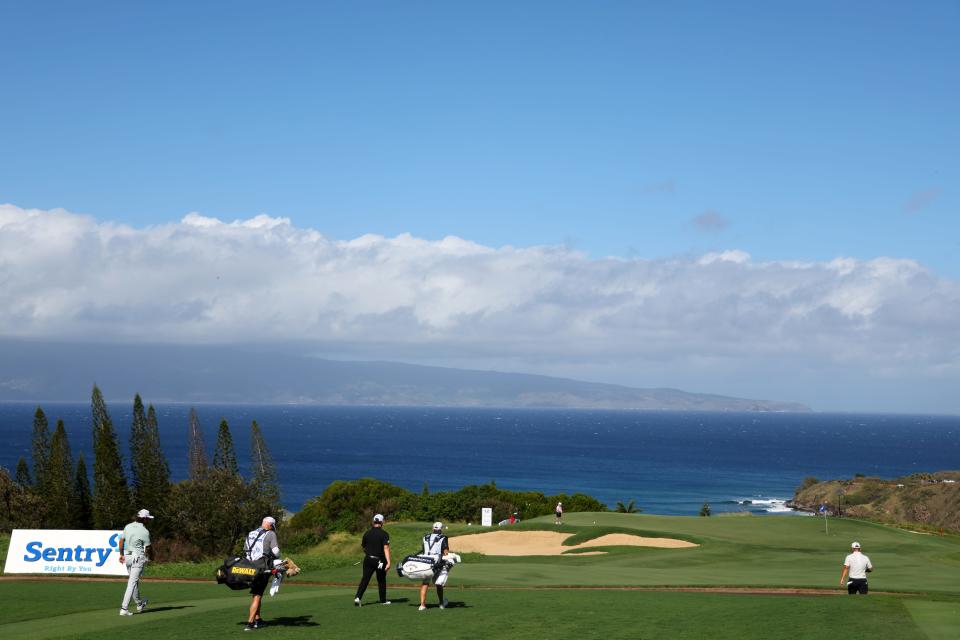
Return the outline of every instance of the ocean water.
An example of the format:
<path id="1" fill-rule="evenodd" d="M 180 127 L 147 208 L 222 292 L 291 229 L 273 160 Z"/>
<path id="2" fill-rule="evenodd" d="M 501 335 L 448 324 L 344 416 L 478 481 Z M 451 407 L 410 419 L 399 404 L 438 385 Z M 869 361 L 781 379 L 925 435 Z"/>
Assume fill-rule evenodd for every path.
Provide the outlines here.
<path id="1" fill-rule="evenodd" d="M 848 414 L 733 413 L 365 407 L 327 407 L 280 405 L 198 405 L 198 411 L 208 450 L 212 451 L 220 418 L 228 419 L 242 469 L 249 460 L 250 422 L 257 419 L 277 465 L 284 504 L 294 512 L 334 480 L 372 476 L 419 492 L 427 482 L 432 492 L 494 481 L 502 488 L 560 493 L 586 492 L 611 506 L 632 500 L 646 513 L 692 515 L 707 501 L 715 512 L 744 510 L 759 514 L 791 513 L 784 505 L 804 477 L 843 478 L 860 473 L 888 478 L 918 472 L 960 468 L 960 417 Z M 0 405 L 1 465 L 13 471 L 21 455 L 29 461 L 34 404 L 4 403 Z M 175 481 L 187 475 L 187 405 L 157 405 L 162 443 Z M 64 419 L 75 459 L 82 450 L 91 469 L 91 420 L 89 404 L 42 403 L 53 430 L 57 418 Z M 109 408 L 127 460 L 132 407 L 113 403 Z"/>

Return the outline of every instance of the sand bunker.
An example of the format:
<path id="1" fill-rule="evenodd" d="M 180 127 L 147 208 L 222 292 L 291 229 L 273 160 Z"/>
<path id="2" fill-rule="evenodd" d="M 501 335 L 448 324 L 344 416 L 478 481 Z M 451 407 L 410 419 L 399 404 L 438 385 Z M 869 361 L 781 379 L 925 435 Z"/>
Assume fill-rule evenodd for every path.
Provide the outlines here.
<path id="1" fill-rule="evenodd" d="M 489 555 L 512 556 L 560 555 L 567 551 L 606 546 L 635 546 L 665 548 L 687 548 L 699 546 L 688 541 L 665 538 L 653 538 L 624 534 L 609 534 L 575 546 L 566 546 L 562 544 L 571 534 L 549 531 L 493 531 L 486 533 L 455 537 L 450 540 L 451 550 L 458 552 L 474 552 Z M 585 553 L 594 554 L 604 553 L 601 551 Z"/>

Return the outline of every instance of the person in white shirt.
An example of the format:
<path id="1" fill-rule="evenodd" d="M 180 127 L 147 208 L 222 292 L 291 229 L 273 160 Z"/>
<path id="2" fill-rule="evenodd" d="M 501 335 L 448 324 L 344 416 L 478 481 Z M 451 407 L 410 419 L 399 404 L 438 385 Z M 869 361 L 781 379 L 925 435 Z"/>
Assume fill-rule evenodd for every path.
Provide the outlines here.
<path id="1" fill-rule="evenodd" d="M 862 553 L 860 543 L 855 541 L 851 546 L 851 553 L 845 557 L 842 573 L 840 580 L 840 586 L 844 585 L 845 581 L 848 589 L 848 594 L 862 594 L 866 595 L 868 591 L 867 578 L 866 574 L 873 571 L 874 568 L 868 556 Z"/>
<path id="2" fill-rule="evenodd" d="M 280 559 L 280 552 L 277 535 L 275 531 L 276 521 L 273 517 L 268 516 L 263 519 L 260 527 L 250 532 L 247 537 L 245 547 L 245 552 L 249 560 L 254 561 L 265 559 L 264 566 L 271 569 L 275 564 L 274 560 Z M 252 599 L 249 609 L 247 623 L 243 631 L 249 631 L 262 628 L 265 624 L 261 616 L 262 597 L 271 578 L 271 574 L 265 572 L 258 575 L 253 581 L 250 591 Z"/>
<path id="3" fill-rule="evenodd" d="M 447 537 L 443 533 L 443 526 L 441 522 L 436 522 L 433 526 L 432 532 L 423 537 L 423 555 L 441 557 L 448 555 L 449 551 L 449 545 Z M 444 596 L 444 588 L 448 575 L 448 568 L 444 567 L 433 579 L 440 602 L 440 609 L 444 609 L 449 605 L 448 601 Z M 426 610 L 426 595 L 429 588 L 430 578 L 423 579 L 420 591 L 420 611 Z"/>

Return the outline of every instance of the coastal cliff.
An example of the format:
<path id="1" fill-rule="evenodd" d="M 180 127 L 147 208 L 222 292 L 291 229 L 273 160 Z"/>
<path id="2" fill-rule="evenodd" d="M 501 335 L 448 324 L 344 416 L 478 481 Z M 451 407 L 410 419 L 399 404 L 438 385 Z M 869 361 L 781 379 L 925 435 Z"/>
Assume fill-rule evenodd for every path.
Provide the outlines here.
<path id="1" fill-rule="evenodd" d="M 856 518 L 936 532 L 945 531 L 960 533 L 960 471 L 941 471 L 933 473 L 919 473 L 890 480 L 859 475 L 849 480 L 833 480 L 820 482 L 813 478 L 807 478 L 787 506 L 817 514 L 822 503 L 829 515 Z"/>

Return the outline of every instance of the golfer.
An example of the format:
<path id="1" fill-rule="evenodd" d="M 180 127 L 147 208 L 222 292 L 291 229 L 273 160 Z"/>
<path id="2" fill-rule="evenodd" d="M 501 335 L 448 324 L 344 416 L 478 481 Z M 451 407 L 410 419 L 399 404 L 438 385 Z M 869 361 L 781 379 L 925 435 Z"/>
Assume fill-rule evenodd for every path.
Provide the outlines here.
<path id="1" fill-rule="evenodd" d="M 855 541 L 851 546 L 851 553 L 845 557 L 842 573 L 840 580 L 841 587 L 849 575 L 849 579 L 846 583 L 848 590 L 848 594 L 861 594 L 866 595 L 868 591 L 867 577 L 866 574 L 873 571 L 873 566 L 868 556 L 862 553 L 860 543 Z"/>
<path id="2" fill-rule="evenodd" d="M 139 586 L 140 580 L 145 564 L 153 557 L 149 532 L 145 526 L 145 522 L 154 518 L 147 509 L 141 509 L 137 514 L 134 520 L 125 527 L 118 543 L 119 555 L 119 561 L 124 564 L 128 572 L 128 582 L 119 613 L 120 616 L 130 616 L 134 614 L 127 609 L 132 598 L 138 613 L 143 612 L 148 603 L 147 599 L 141 597 Z"/>
<path id="3" fill-rule="evenodd" d="M 391 604 L 386 598 L 386 575 L 391 565 L 389 543 L 389 535 L 383 528 L 384 518 L 383 514 L 376 514 L 373 519 L 371 528 L 362 536 L 361 545 L 364 551 L 363 572 L 354 600 L 354 604 L 359 607 L 364 593 L 375 571 L 377 579 L 380 604 Z"/>
<path id="4" fill-rule="evenodd" d="M 264 567 L 268 569 L 272 568 L 274 560 L 280 558 L 280 550 L 278 544 L 278 539 L 275 531 L 276 521 L 273 517 L 268 516 L 263 519 L 260 527 L 249 532 L 246 541 L 245 547 L 248 560 L 255 561 L 263 559 Z M 247 623 L 244 628 L 244 632 L 262 628 L 265 624 L 261 616 L 262 597 L 271 578 L 271 573 L 265 571 L 258 574 L 251 585 L 250 592 L 252 599 L 249 609 Z"/>
<path id="5" fill-rule="evenodd" d="M 442 533 L 443 527 L 442 522 L 434 522 L 432 532 L 423 537 L 423 555 L 439 558 L 448 554 L 449 550 L 448 538 Z M 449 602 L 444 596 L 444 586 L 448 577 L 448 567 L 445 566 L 433 579 L 440 604 L 440 609 L 445 609 Z M 431 578 L 424 578 L 420 590 L 420 602 L 419 611 L 426 611 L 426 596 Z"/>
<path id="6" fill-rule="evenodd" d="M 558 502 L 555 508 L 555 524 L 559 525 L 562 524 L 563 509 L 562 502 Z"/>

